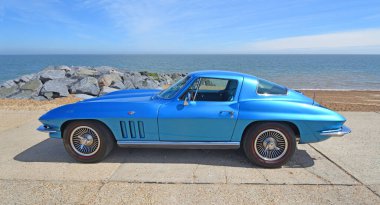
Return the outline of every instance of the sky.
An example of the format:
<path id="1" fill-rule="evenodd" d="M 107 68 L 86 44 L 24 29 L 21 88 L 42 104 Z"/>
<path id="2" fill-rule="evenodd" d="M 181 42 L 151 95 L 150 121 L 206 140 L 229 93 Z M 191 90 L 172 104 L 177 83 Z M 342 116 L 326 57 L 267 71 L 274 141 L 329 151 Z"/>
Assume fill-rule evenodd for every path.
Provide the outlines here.
<path id="1" fill-rule="evenodd" d="M 380 54 L 380 0 L 375 0 L 267 0 L 80 0 L 0 0 L 0 54 Z"/>

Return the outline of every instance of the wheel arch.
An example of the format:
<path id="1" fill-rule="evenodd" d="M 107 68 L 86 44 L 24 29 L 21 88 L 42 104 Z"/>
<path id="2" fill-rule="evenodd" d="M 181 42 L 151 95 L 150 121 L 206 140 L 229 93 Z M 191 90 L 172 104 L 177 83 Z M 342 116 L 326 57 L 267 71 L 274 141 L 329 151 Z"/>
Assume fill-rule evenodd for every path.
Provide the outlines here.
<path id="1" fill-rule="evenodd" d="M 265 120 L 261 121 L 256 121 L 252 122 L 246 126 L 241 137 L 241 141 L 240 142 L 242 147 L 242 143 L 244 142 L 244 137 L 246 136 L 246 132 L 252 127 L 257 126 L 261 124 L 268 123 L 280 123 L 288 126 L 292 129 L 296 136 L 296 140 L 299 140 L 300 138 L 300 131 L 297 125 L 292 122 L 288 121 L 276 121 Z"/>
<path id="2" fill-rule="evenodd" d="M 83 121 L 87 121 L 88 123 L 88 121 L 101 123 L 112 135 L 114 140 L 116 141 L 115 135 L 114 134 L 110 128 L 107 124 L 100 120 L 92 119 L 75 119 L 71 120 L 68 120 L 63 123 L 60 128 L 61 133 L 62 133 L 61 135 L 63 135 L 64 128 L 65 129 L 70 123 L 74 122 Z M 64 136 L 60 136 L 62 137 Z"/>

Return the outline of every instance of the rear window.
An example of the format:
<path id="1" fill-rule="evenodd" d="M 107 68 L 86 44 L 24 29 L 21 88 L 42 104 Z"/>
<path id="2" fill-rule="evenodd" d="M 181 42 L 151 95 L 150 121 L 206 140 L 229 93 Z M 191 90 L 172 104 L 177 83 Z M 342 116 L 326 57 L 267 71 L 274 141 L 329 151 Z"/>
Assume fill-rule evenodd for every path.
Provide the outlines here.
<path id="1" fill-rule="evenodd" d="M 259 94 L 280 95 L 286 95 L 287 93 L 287 88 L 265 80 L 259 79 L 258 82 L 257 93 Z"/>

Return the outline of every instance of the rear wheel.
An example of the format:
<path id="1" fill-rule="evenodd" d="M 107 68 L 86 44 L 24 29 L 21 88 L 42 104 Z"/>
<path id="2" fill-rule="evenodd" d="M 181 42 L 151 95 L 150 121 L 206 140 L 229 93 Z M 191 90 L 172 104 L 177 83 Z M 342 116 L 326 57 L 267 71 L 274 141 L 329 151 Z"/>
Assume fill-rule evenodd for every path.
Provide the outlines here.
<path id="1" fill-rule="evenodd" d="M 63 131 L 63 141 L 66 151 L 75 159 L 81 162 L 89 163 L 101 161 L 103 159 L 112 151 L 114 144 L 114 138 L 112 134 L 107 127 L 105 127 L 102 123 L 94 121 L 74 121 L 69 124 Z"/>
<path id="2" fill-rule="evenodd" d="M 264 167 L 271 168 L 275 168 L 280 167 L 286 163 L 291 158 L 295 151 L 296 147 L 296 138 L 294 133 L 292 129 L 286 125 L 281 123 L 275 123 L 267 122 L 269 123 L 264 123 L 248 128 L 248 130 L 245 134 L 243 144 L 244 151 L 249 160 L 255 164 Z"/>

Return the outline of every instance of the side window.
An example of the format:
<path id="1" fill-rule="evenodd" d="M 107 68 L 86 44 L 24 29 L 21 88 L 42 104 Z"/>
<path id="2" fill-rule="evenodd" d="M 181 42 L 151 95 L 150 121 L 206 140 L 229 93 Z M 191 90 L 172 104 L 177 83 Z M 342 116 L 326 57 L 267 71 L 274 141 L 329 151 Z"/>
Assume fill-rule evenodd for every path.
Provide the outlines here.
<path id="1" fill-rule="evenodd" d="M 200 91 L 220 91 L 225 90 L 229 81 L 230 80 L 225 79 L 221 79 L 205 78 L 201 78 L 201 82 L 199 88 Z"/>
<path id="2" fill-rule="evenodd" d="M 200 78 L 195 80 L 188 90 L 184 93 L 180 99 L 184 100 L 188 93 L 190 94 L 191 101 L 233 101 L 235 96 L 238 84 L 237 80 L 228 79 L 210 78 Z"/>
<path id="3" fill-rule="evenodd" d="M 287 88 L 283 86 L 278 85 L 274 83 L 260 79 L 258 81 L 257 89 L 257 93 L 259 94 L 263 94 L 263 95 L 267 94 L 272 95 L 286 95 L 287 93 Z"/>

